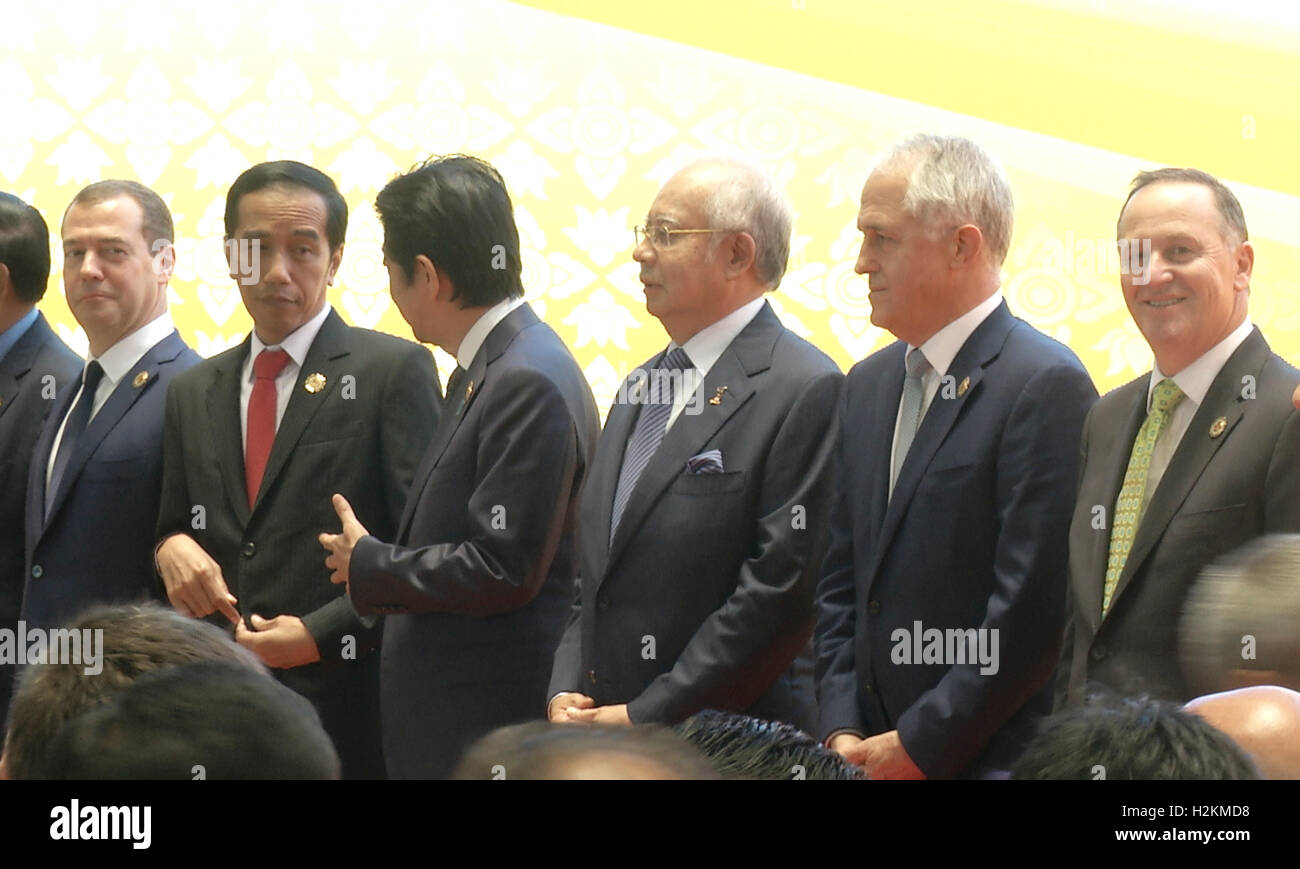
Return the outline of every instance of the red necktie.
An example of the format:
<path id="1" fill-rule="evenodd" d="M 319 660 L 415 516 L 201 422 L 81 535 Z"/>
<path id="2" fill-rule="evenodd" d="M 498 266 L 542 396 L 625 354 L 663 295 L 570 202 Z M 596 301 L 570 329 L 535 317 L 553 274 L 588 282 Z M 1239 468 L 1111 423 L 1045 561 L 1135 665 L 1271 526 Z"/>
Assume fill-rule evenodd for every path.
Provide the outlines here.
<path id="1" fill-rule="evenodd" d="M 247 417 L 247 435 L 245 455 L 246 483 L 250 511 L 256 500 L 274 440 L 276 428 L 277 393 L 275 380 L 291 359 L 284 350 L 262 350 L 254 361 L 255 381 L 249 401 Z"/>

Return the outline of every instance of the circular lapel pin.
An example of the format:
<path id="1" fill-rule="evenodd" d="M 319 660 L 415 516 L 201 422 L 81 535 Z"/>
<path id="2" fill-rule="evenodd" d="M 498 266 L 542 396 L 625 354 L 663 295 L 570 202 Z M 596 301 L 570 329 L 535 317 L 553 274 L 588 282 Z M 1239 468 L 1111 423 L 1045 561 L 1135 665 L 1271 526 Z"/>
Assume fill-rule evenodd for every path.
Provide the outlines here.
<path id="1" fill-rule="evenodd" d="M 968 390 L 970 385 L 970 380 L 969 376 L 965 376 L 960 382 L 957 389 L 957 395 L 959 398 L 964 396 Z"/>
<path id="2" fill-rule="evenodd" d="M 137 374 L 133 380 L 133 387 L 138 389 L 145 385 L 149 379 L 149 373 L 146 371 L 142 371 Z"/>
<path id="3" fill-rule="evenodd" d="M 1209 426 L 1209 436 L 1212 438 L 1218 438 L 1223 434 L 1227 427 L 1227 422 L 1226 417 L 1220 416 Z"/>
<path id="4" fill-rule="evenodd" d="M 305 377 L 304 386 L 305 391 L 311 394 L 316 394 L 322 391 L 325 387 L 328 379 L 321 373 L 315 372 Z"/>

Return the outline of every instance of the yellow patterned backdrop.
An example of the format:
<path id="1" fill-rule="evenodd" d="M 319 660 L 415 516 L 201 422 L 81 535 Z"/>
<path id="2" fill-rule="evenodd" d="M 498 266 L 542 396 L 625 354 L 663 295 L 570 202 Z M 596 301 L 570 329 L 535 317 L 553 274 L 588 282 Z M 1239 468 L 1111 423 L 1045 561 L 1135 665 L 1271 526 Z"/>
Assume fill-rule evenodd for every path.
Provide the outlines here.
<path id="1" fill-rule="evenodd" d="M 65 339 L 84 353 L 85 341 L 62 299 L 57 226 L 65 204 L 82 185 L 106 177 L 136 177 L 165 195 L 175 213 L 180 256 L 170 302 L 183 337 L 207 356 L 240 340 L 250 325 L 221 254 L 224 190 L 240 171 L 258 160 L 295 157 L 334 176 L 352 207 L 343 268 L 329 299 L 353 323 L 411 336 L 387 295 L 373 195 L 393 175 L 432 153 L 471 152 L 499 166 L 515 198 L 529 299 L 578 356 L 604 411 L 624 374 L 667 341 L 658 324 L 645 313 L 630 232 L 671 170 L 697 151 L 743 150 L 784 181 L 798 211 L 791 267 L 773 301 L 787 325 L 826 349 L 844 368 L 891 339 L 869 323 L 865 281 L 854 275 L 856 199 L 874 155 L 898 136 L 921 128 L 963 133 L 980 141 L 1006 164 L 1017 199 L 1017 228 L 1003 286 L 1014 312 L 1074 347 L 1104 391 L 1147 369 L 1151 357 L 1123 307 L 1112 240 L 1117 207 L 1135 170 L 1170 163 L 1195 163 L 1232 181 L 1243 202 L 1258 256 L 1250 312 L 1280 353 L 1300 362 L 1300 199 L 1294 163 L 1300 97 L 1294 21 L 1241 18 L 1259 4 L 1235 3 L 1230 25 L 1210 4 L 1181 0 L 1175 17 L 1166 3 L 1040 2 L 784 2 L 496 3 L 297 2 L 232 0 L 194 11 L 155 3 L 6 4 L 0 38 L 0 172 L 3 186 L 37 205 L 55 230 L 55 275 L 43 307 Z"/>

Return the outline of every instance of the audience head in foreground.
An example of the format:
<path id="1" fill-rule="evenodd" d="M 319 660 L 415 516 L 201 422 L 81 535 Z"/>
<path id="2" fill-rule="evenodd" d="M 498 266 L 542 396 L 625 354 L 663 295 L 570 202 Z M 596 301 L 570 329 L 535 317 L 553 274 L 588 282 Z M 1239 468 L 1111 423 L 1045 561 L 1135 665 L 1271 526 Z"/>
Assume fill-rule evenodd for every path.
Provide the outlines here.
<path id="1" fill-rule="evenodd" d="M 1263 779 L 1300 779 L 1300 693 L 1276 686 L 1255 686 L 1205 696 L 1190 701 L 1186 708 L 1229 736 L 1252 757 Z"/>
<path id="2" fill-rule="evenodd" d="M 717 775 L 703 757 L 669 730 L 653 726 L 587 725 L 578 726 L 531 722 L 499 728 L 472 744 L 457 766 L 453 778 L 460 780 L 487 779 L 524 780 L 668 780 L 717 779 Z"/>
<path id="3" fill-rule="evenodd" d="M 673 730 L 707 757 L 723 779 L 776 780 L 865 780 L 866 776 L 861 768 L 849 763 L 839 754 L 823 746 L 807 733 L 788 723 L 762 720 L 751 716 L 715 710 L 705 710 L 675 726 Z"/>
<path id="4" fill-rule="evenodd" d="M 67 725 L 52 744 L 46 769 L 51 779 L 264 779 L 339 779 L 341 763 L 312 703 L 264 673 L 225 661 L 208 661 L 146 674 L 108 701 Z"/>
<path id="5" fill-rule="evenodd" d="M 1012 768 L 1012 778 L 1023 780 L 1186 780 L 1257 779 L 1261 777 L 1247 754 L 1227 736 L 1177 704 L 1143 697 L 1099 701 L 1067 709 L 1044 720 L 1036 737 Z"/>
<path id="6" fill-rule="evenodd" d="M 266 670 L 252 653 L 234 643 L 226 634 L 214 626 L 191 619 L 154 604 L 94 608 L 69 626 L 76 631 L 102 631 L 99 671 L 88 675 L 85 665 L 68 663 L 29 665 L 21 675 L 15 691 L 0 771 L 10 779 L 44 778 L 48 748 L 66 723 L 108 700 L 144 674 L 172 666 L 208 661 L 227 661 L 265 676 Z"/>

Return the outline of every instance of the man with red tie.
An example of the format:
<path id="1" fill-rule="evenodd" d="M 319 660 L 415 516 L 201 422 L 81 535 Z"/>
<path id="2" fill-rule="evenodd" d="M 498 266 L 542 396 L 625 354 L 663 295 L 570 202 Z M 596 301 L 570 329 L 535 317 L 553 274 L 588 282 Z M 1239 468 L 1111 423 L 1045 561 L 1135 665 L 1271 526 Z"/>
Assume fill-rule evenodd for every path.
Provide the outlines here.
<path id="1" fill-rule="evenodd" d="M 345 324 L 325 299 L 342 259 L 348 207 L 333 182 L 317 169 L 290 160 L 255 165 L 238 178 L 227 195 L 225 229 L 232 276 L 251 274 L 239 287 L 255 328 L 242 344 L 199 365 L 168 396 L 165 430 L 163 496 L 158 525 L 157 565 L 173 607 L 192 617 L 224 616 L 234 627 L 236 640 L 256 652 L 285 683 L 315 703 L 339 753 L 345 777 L 383 777 L 378 724 L 378 620 L 359 617 L 341 587 L 332 586 L 319 556 L 316 533 L 335 519 L 330 495 L 341 491 L 365 525 L 386 536 L 395 533 L 412 476 L 436 424 L 439 391 L 431 354 L 414 343 Z"/>

